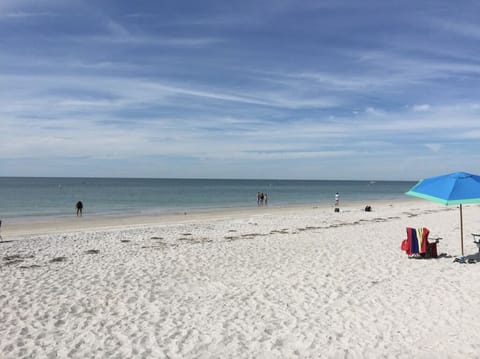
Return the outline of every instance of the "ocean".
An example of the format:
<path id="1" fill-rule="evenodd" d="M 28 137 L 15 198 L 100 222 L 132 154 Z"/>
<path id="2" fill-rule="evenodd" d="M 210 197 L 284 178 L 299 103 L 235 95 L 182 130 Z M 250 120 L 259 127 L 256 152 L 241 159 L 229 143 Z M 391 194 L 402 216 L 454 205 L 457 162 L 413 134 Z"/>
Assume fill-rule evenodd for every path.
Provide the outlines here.
<path id="1" fill-rule="evenodd" d="M 0 177 L 0 219 L 10 218 L 70 216 L 75 213 L 75 203 L 80 200 L 84 203 L 84 215 L 147 214 L 171 213 L 195 210 L 248 207 L 257 206 L 256 196 L 257 192 L 268 193 L 268 206 L 277 206 L 293 204 L 334 204 L 336 191 L 340 193 L 340 201 L 364 201 L 367 205 L 369 200 L 384 200 L 405 198 L 404 193 L 416 183 L 405 181 L 342 181 L 320 180 L 246 180 L 224 179 L 143 179 L 121 178 L 68 178 Z"/>

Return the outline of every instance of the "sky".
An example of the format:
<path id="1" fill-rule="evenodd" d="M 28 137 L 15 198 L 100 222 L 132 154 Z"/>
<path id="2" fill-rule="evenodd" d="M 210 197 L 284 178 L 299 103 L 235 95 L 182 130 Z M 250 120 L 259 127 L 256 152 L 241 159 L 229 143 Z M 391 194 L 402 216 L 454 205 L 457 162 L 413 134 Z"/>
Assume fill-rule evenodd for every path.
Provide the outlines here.
<path id="1" fill-rule="evenodd" d="M 480 1 L 291 0 L 234 1 L 28 0 L 0 0 L 0 176 L 63 176 L 108 177 L 392 180 L 413 180 L 456 171 L 480 173 Z"/>

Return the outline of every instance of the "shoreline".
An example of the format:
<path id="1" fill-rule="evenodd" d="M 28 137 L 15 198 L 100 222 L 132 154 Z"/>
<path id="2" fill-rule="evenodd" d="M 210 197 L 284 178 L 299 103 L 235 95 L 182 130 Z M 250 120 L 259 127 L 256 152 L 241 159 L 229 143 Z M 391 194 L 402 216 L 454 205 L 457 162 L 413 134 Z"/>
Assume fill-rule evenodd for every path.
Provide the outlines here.
<path id="1" fill-rule="evenodd" d="M 231 219 L 246 215 L 285 214 L 291 212 L 315 209 L 326 210 L 333 209 L 335 204 L 315 203 L 298 204 L 240 207 L 210 208 L 194 209 L 188 212 L 173 212 L 145 214 L 134 214 L 136 213 L 90 215 L 86 212 L 81 218 L 74 215 L 68 216 L 21 217 L 10 219 L 2 219 L 1 233 L 3 240 L 32 235 L 40 235 L 71 232 L 128 228 L 151 225 L 164 225 L 206 220 Z M 376 207 L 390 204 L 421 203 L 426 201 L 408 197 L 403 199 L 360 201 L 342 201 L 339 207 L 341 211 L 362 210 L 369 204 L 374 212 Z"/>

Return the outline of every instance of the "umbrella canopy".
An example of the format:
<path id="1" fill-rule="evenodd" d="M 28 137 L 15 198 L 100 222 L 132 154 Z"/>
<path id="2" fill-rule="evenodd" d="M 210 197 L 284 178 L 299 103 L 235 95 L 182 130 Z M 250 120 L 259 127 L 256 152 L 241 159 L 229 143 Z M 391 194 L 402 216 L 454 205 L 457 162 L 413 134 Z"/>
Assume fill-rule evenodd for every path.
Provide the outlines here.
<path id="1" fill-rule="evenodd" d="M 475 175 L 463 172 L 456 172 L 454 173 L 427 178 L 420 181 L 405 194 L 429 200 L 447 205 L 460 205 L 461 240 L 462 257 L 464 255 L 463 246 L 463 229 L 462 204 L 475 203 L 480 203 L 480 176 Z"/>

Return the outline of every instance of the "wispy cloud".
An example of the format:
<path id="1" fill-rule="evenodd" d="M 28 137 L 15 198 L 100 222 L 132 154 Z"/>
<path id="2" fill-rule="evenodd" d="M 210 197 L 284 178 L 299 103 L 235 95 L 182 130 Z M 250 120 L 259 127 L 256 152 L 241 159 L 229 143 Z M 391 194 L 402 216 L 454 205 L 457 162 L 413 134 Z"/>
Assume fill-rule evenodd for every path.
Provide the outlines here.
<path id="1" fill-rule="evenodd" d="M 0 157 L 5 165 L 0 168 L 0 175 L 12 175 L 22 166 L 32 169 L 31 175 L 40 169 L 32 163 L 56 163 L 55 174 L 71 168 L 70 162 L 81 161 L 89 176 L 103 173 L 100 167 L 122 174 L 121 161 L 128 161 L 135 175 L 163 176 L 167 173 L 152 168 L 176 168 L 170 176 L 187 175 L 209 177 L 226 172 L 243 177 L 263 175 L 263 169 L 269 167 L 268 177 L 288 177 L 331 178 L 337 175 L 348 178 L 403 178 L 414 169 L 417 177 L 421 171 L 445 171 L 454 166 L 468 166 L 478 159 L 480 131 L 480 104 L 476 96 L 480 71 L 476 42 L 480 32 L 467 11 L 443 1 L 434 9 L 409 1 L 393 8 L 387 3 L 370 0 L 365 3 L 311 2 L 298 3 L 293 1 L 259 4 L 237 4 L 230 8 L 208 1 L 200 8 L 192 3 L 181 7 L 140 3 L 133 13 L 127 2 L 119 1 L 115 5 L 80 1 L 70 4 L 55 0 L 41 5 L 33 1 L 0 3 L 0 27 L 13 36 L 1 39 L 0 68 Z M 372 8 L 381 10 L 382 16 L 371 17 Z M 456 11 L 455 23 L 448 19 L 448 12 Z M 188 170 L 175 165 L 180 160 L 188 164 Z M 69 10 L 72 5 L 81 16 Z"/>
<path id="2" fill-rule="evenodd" d="M 55 17 L 60 16 L 60 14 L 52 12 L 26 12 L 21 11 L 17 12 L 0 13 L 0 18 L 9 18 L 16 19 L 14 18 L 23 19 L 39 17 Z"/>
<path id="3" fill-rule="evenodd" d="M 426 143 L 425 146 L 434 152 L 438 152 L 442 149 L 443 145 L 438 143 Z"/>
<path id="4" fill-rule="evenodd" d="M 442 18 L 444 19 L 431 19 L 430 22 L 431 25 L 438 29 L 442 29 L 444 32 L 448 32 L 459 35 L 476 40 L 480 39 L 480 27 L 477 23 L 473 22 L 455 22 L 448 19 Z"/>
<path id="5" fill-rule="evenodd" d="M 152 36 L 141 34 L 134 34 L 126 32 L 125 36 L 119 33 L 120 28 L 103 35 L 101 34 L 93 36 L 88 36 L 89 40 L 98 43 L 106 43 L 120 45 L 149 45 L 160 46 L 183 47 L 206 47 L 224 42 L 225 40 L 221 38 L 209 37 L 198 37 L 190 36 L 192 37 L 170 36 L 171 37 L 163 36 Z M 87 40 L 87 37 L 80 37 L 77 36 L 70 39 L 77 42 L 82 42 Z"/>
<path id="6" fill-rule="evenodd" d="M 431 108 L 432 107 L 428 104 L 423 104 L 421 105 L 414 105 L 413 107 L 413 111 L 418 112 L 429 111 Z"/>

